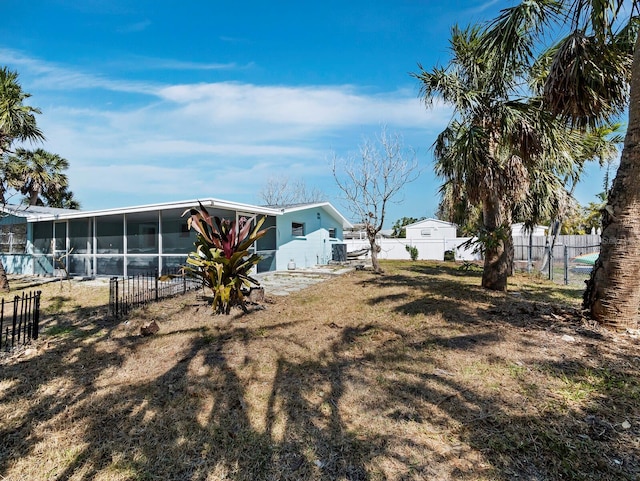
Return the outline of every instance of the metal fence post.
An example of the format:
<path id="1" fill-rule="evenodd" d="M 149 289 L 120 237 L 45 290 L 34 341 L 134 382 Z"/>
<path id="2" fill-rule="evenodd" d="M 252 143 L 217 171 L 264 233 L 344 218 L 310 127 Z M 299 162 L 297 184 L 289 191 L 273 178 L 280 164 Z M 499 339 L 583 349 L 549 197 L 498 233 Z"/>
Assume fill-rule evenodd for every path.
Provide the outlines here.
<path id="1" fill-rule="evenodd" d="M 35 296 L 34 302 L 33 323 L 33 339 L 37 340 L 39 335 L 39 321 L 40 305 L 41 291 L 36 291 Z"/>
<path id="2" fill-rule="evenodd" d="M 119 284 L 118 279 L 114 277 L 113 279 L 115 287 L 114 290 L 114 301 L 115 310 L 114 308 L 115 317 L 118 318 L 119 316 L 119 294 L 118 290 Z"/>
<path id="3" fill-rule="evenodd" d="M 19 296 L 14 296 L 13 305 L 13 313 L 12 332 L 11 347 L 13 348 L 14 346 L 16 331 L 18 311 L 17 303 L 19 298 Z M 18 342 L 20 339 L 18 335 L 18 337 Z"/>
<path id="4" fill-rule="evenodd" d="M 2 348 L 2 335 L 4 319 L 4 311 L 5 301 L 3 297 L 0 302 L 0 351 Z M 5 346 L 8 338 L 8 330 L 7 333 L 7 337 L 5 337 Z"/>
<path id="5" fill-rule="evenodd" d="M 529 242 L 527 252 L 527 272 L 530 273 L 532 272 L 533 242 L 533 230 L 529 235 Z"/>
<path id="6" fill-rule="evenodd" d="M 569 267 L 568 269 L 569 264 L 568 259 L 569 259 L 568 252 L 568 247 L 566 244 L 564 247 L 564 284 L 567 285 L 569 284 Z"/>

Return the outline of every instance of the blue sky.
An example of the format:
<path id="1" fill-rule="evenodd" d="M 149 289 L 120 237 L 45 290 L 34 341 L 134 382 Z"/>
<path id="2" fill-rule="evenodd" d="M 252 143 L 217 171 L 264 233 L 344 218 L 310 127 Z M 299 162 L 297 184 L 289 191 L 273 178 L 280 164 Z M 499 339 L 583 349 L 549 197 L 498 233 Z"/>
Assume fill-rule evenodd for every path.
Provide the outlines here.
<path id="1" fill-rule="evenodd" d="M 403 190 L 402 203 L 389 206 L 387 227 L 402 216 L 433 216 L 437 207 L 439 180 L 434 177 L 430 146 L 451 117 L 451 109 L 438 103 L 428 111 L 420 101 L 417 81 L 410 76 L 420 62 L 427 69 L 447 62 L 449 30 L 454 23 L 462 25 L 490 19 L 511 2 L 474 0 L 438 2 L 401 0 L 300 2 L 296 1 L 176 1 L 74 0 L 40 1 L 1 0 L 0 5 L 0 63 L 18 71 L 24 91 L 32 93 L 30 103 L 43 109 L 38 121 L 47 138 L 43 147 L 70 160 L 70 187 L 85 210 L 211 197 L 249 203 L 261 203 L 257 193 L 270 178 L 302 179 L 308 187 L 319 188 L 347 216 L 330 170 L 331 157 L 350 157 L 366 139 L 374 139 L 383 126 L 402 137 L 406 146 L 416 150 L 423 171 L 419 178 Z M 575 195 L 582 204 L 592 200 L 602 189 L 602 170 L 592 165 Z"/>

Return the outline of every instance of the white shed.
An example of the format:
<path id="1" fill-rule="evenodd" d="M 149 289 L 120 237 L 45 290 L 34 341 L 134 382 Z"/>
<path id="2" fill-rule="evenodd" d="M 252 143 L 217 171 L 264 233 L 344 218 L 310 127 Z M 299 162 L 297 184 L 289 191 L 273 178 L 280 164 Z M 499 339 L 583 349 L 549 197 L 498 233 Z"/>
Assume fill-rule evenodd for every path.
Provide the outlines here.
<path id="1" fill-rule="evenodd" d="M 455 224 L 436 219 L 428 218 L 405 226 L 406 238 L 382 238 L 378 240 L 381 250 L 378 258 L 385 259 L 409 259 L 410 257 L 407 247 L 417 248 L 419 260 L 444 260 L 446 251 L 453 251 L 456 260 L 475 260 L 479 257 L 474 251 L 473 246 L 469 247 L 464 244 L 471 239 L 457 237 L 457 228 Z M 348 251 L 353 251 L 370 247 L 365 239 L 345 239 Z"/>
<path id="2" fill-rule="evenodd" d="M 530 233 L 525 228 L 524 223 L 513 223 L 512 226 L 512 237 L 528 237 Z M 540 225 L 535 225 L 531 232 L 533 236 L 545 236 L 546 232 L 549 228 L 548 226 Z"/>
<path id="3" fill-rule="evenodd" d="M 455 239 L 457 227 L 455 224 L 431 218 L 428 218 L 406 226 L 406 240 L 421 240 L 444 239 Z"/>

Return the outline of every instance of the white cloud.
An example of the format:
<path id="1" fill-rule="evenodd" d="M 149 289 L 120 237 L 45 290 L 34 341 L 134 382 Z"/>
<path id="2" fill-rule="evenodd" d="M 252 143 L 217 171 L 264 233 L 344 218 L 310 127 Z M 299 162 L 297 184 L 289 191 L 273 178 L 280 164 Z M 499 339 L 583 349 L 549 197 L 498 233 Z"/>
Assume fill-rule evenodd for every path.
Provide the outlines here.
<path id="1" fill-rule="evenodd" d="M 467 13 L 474 14 L 482 13 L 496 4 L 499 3 L 499 0 L 489 0 L 485 2 L 484 2 L 477 6 L 469 9 L 467 11 L 466 9 Z"/>
<path id="2" fill-rule="evenodd" d="M 116 30 L 120 33 L 135 33 L 143 31 L 147 29 L 152 23 L 150 20 L 146 19 L 141 21 L 123 26 Z"/>
<path id="3" fill-rule="evenodd" d="M 140 70 L 164 70 L 187 71 L 231 71 L 245 70 L 255 66 L 253 61 L 242 65 L 235 62 L 228 62 L 224 63 L 214 62 L 196 62 L 181 60 L 134 55 L 130 55 L 109 64 L 122 68 L 139 71 Z"/>
<path id="4" fill-rule="evenodd" d="M 252 67 L 254 64 L 249 64 L 241 66 L 234 62 L 228 63 L 206 63 L 190 62 L 167 59 L 149 59 L 145 64 L 145 68 L 150 68 L 176 70 L 231 70 L 246 69 Z"/>
<path id="5" fill-rule="evenodd" d="M 291 126 L 304 130 L 313 129 L 337 129 L 352 125 L 377 125 L 385 123 L 401 126 L 422 127 L 431 122 L 442 123 L 439 119 L 427 113 L 416 97 L 409 97 L 403 92 L 370 95 L 360 92 L 353 86 L 310 86 L 300 87 L 278 86 L 261 86 L 246 84 L 225 82 L 193 85 L 177 85 L 160 89 L 158 93 L 161 97 L 178 105 L 175 111 L 177 115 L 215 125 L 241 124 L 259 122 L 274 126 Z M 437 105 L 435 111 L 441 110 L 443 106 Z"/>
<path id="6" fill-rule="evenodd" d="M 72 91 L 76 89 L 102 89 L 111 91 L 133 93 L 150 95 L 155 93 L 159 87 L 152 82 L 142 82 L 126 80 L 115 80 L 99 75 L 85 73 L 72 68 L 62 66 L 30 57 L 11 49 L 0 48 L 0 64 L 9 66 L 19 72 L 21 78 L 29 76 L 29 91 L 42 91 L 61 90 Z"/>
<path id="7" fill-rule="evenodd" d="M 388 131 L 402 134 L 407 144 L 414 147 L 429 146 L 433 140 L 433 133 L 441 131 L 451 116 L 450 108 L 438 103 L 428 112 L 415 93 L 402 90 L 374 94 L 353 85 L 290 86 L 284 85 L 259 85 L 237 82 L 160 85 L 152 81 L 132 81 L 88 73 L 33 59 L 9 50 L 0 50 L 0 63 L 11 65 L 29 80 L 29 89 L 50 106 L 38 120 L 48 140 L 44 147 L 67 158 L 71 162 L 70 177 L 72 189 L 89 209 L 111 195 L 128 195 L 132 203 L 137 199 L 190 198 L 201 196 L 232 197 L 239 194 L 246 201 L 272 175 L 286 175 L 292 178 L 308 178 L 307 183 L 328 190 L 321 185 L 332 180 L 326 163 L 332 152 L 342 155 L 348 150 L 355 150 L 365 137 L 373 137 L 384 124 Z M 108 97 L 114 103 L 101 108 L 90 107 L 75 94 L 79 89 L 112 92 Z"/>

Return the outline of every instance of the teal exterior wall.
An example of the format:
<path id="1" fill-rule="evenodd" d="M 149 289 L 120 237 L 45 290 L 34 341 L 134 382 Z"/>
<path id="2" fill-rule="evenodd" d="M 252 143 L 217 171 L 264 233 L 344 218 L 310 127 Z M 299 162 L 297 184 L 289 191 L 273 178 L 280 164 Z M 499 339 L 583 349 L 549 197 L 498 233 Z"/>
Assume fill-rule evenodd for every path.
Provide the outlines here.
<path id="1" fill-rule="evenodd" d="M 277 219 L 277 233 L 278 249 L 276 257 L 276 271 L 287 270 L 290 263 L 294 263 L 296 268 L 306 268 L 318 265 L 327 265 L 332 258 L 332 245 L 341 242 L 342 236 L 342 221 L 332 217 L 329 212 L 320 207 L 282 214 Z M 304 235 L 300 236 L 292 234 L 292 223 L 304 224 Z M 330 237 L 331 229 L 335 230 L 335 237 Z"/>
<path id="2" fill-rule="evenodd" d="M 0 225 L 10 225 L 21 224 L 26 223 L 26 219 L 23 217 L 21 217 L 9 214 L 2 214 L 0 217 Z"/>
<path id="3" fill-rule="evenodd" d="M 29 274 L 33 273 L 33 257 L 28 254 L 0 254 L 0 258 L 7 274 Z"/>

